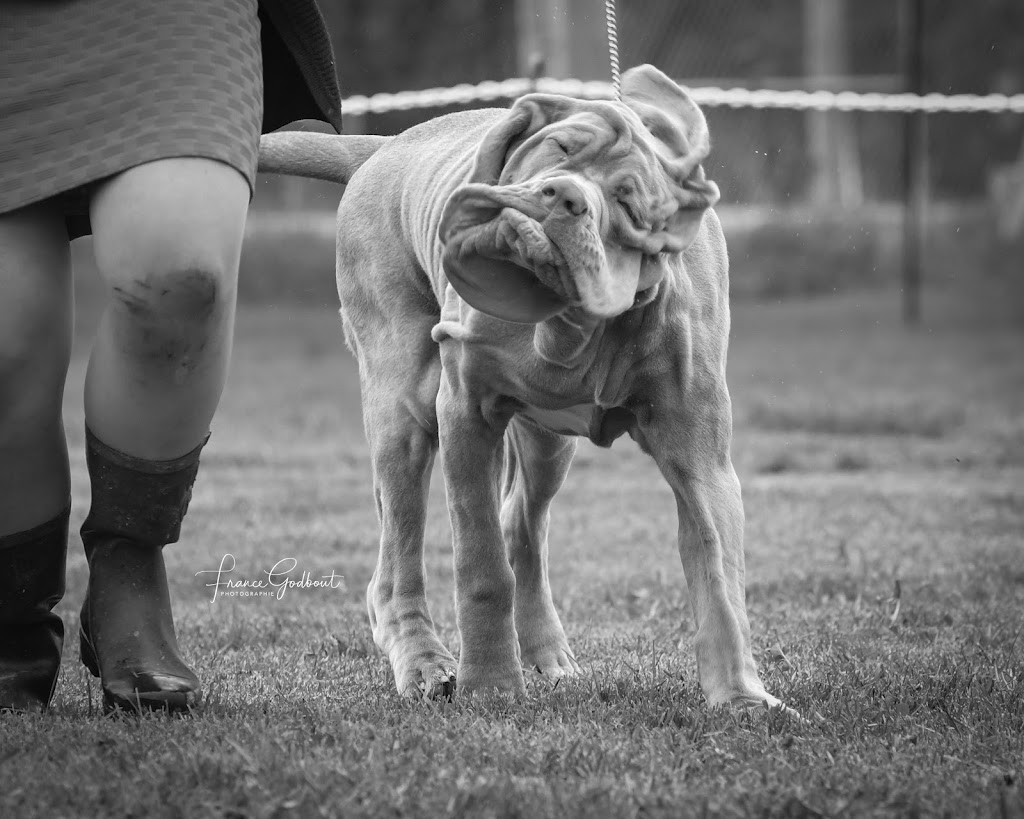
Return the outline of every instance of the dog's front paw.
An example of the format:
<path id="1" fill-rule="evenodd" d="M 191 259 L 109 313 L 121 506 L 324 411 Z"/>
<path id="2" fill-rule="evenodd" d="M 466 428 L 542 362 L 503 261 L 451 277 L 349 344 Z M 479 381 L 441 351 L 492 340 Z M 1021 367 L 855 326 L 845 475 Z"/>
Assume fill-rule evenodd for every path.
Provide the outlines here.
<path id="1" fill-rule="evenodd" d="M 719 707 L 752 714 L 762 714 L 772 716 L 782 715 L 800 724 L 806 724 L 810 722 L 795 709 L 788 706 L 777 698 L 762 690 L 758 692 L 737 694 L 729 700 L 719 704 Z M 820 715 L 816 715 L 817 721 L 821 720 Z"/>
<path id="2" fill-rule="evenodd" d="M 580 675 L 582 671 L 568 645 L 552 645 L 528 652 L 523 651 L 523 658 L 524 666 L 537 672 L 552 682 L 564 677 L 571 677 Z"/>
<path id="3" fill-rule="evenodd" d="M 456 661 L 449 651 L 430 633 L 416 637 L 410 636 L 396 641 L 388 653 L 395 679 L 396 688 L 401 695 L 415 699 L 451 699 L 454 695 L 456 684 Z"/>
<path id="4" fill-rule="evenodd" d="M 757 718 L 763 718 L 773 722 L 779 719 L 786 720 L 795 725 L 808 726 L 815 722 L 820 723 L 824 722 L 820 715 L 814 714 L 815 720 L 808 720 L 797 710 L 788 706 L 773 697 L 775 704 L 770 706 L 766 700 L 759 703 L 743 702 L 733 703 L 732 707 L 742 710 L 743 713 L 750 714 Z"/>
<path id="5" fill-rule="evenodd" d="M 525 681 L 517 651 L 500 652 L 505 656 L 498 658 L 494 657 L 495 652 L 488 652 L 491 656 L 484 660 L 476 660 L 467 657 L 464 651 L 459 665 L 458 676 L 458 685 L 460 697 L 464 695 L 497 693 L 515 696 L 525 693 Z"/>
<path id="6" fill-rule="evenodd" d="M 415 667 L 395 668 L 396 687 L 402 695 L 414 699 L 449 700 L 454 697 L 457 679 L 454 659 L 440 656 L 423 661 Z"/>

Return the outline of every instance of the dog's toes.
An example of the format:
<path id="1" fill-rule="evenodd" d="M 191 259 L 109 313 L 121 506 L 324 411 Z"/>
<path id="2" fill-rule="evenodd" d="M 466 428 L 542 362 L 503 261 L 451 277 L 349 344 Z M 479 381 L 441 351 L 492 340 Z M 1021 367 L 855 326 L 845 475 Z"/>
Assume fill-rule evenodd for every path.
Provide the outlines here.
<path id="1" fill-rule="evenodd" d="M 450 701 L 454 698 L 456 687 L 456 673 L 454 669 L 445 668 L 433 673 L 429 683 L 423 682 L 422 695 L 424 699 Z"/>
<path id="2" fill-rule="evenodd" d="M 456 685 L 456 660 L 444 649 L 437 650 L 432 648 L 424 651 L 418 651 L 411 656 L 399 657 L 392 665 L 397 690 L 401 695 L 413 699 L 449 699 L 453 697 Z"/>
<path id="3" fill-rule="evenodd" d="M 736 697 L 723 707 L 744 711 L 750 713 L 759 713 L 771 716 L 782 715 L 801 724 L 811 724 L 811 720 L 806 718 L 797 710 L 786 705 L 776 698 L 768 694 L 758 695 L 745 695 Z M 819 715 L 815 715 L 820 720 L 824 719 Z"/>
<path id="4" fill-rule="evenodd" d="M 531 656 L 527 661 L 527 665 L 543 677 L 552 681 L 567 677 L 579 676 L 583 673 L 571 651 L 567 646 L 557 646 L 545 650 L 530 652 Z"/>
<path id="5" fill-rule="evenodd" d="M 417 669 L 404 681 L 396 681 L 400 693 L 406 697 L 419 700 L 450 700 L 454 697 L 456 686 L 456 673 L 453 667 L 445 665 L 440 667 L 433 666 Z"/>

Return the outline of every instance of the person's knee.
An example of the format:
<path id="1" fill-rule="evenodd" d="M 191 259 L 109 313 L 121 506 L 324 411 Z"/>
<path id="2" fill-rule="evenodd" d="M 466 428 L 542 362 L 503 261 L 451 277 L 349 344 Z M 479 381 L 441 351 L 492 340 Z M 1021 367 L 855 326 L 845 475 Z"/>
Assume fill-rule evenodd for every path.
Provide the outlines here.
<path id="1" fill-rule="evenodd" d="M 121 275 L 108 275 L 111 291 L 110 311 L 116 339 L 122 353 L 135 358 L 146 368 L 170 368 L 179 381 L 203 366 L 204 362 L 226 346 L 236 289 L 234 272 L 208 260 L 203 262 L 177 263 Z"/>
<path id="2" fill-rule="evenodd" d="M 92 362 L 114 355 L 118 373 L 158 384 L 181 384 L 213 369 L 221 373 L 230 347 L 230 333 L 237 290 L 237 275 L 249 190 L 245 177 L 232 168 L 216 161 L 194 158 L 177 158 L 146 163 L 112 177 L 95 191 L 90 207 L 96 263 L 112 297 Z M 127 359 L 131 368 L 123 373 L 119 368 Z"/>
<path id="3" fill-rule="evenodd" d="M 216 264 L 202 262 L 198 263 L 179 263 L 145 272 L 127 271 L 120 275 L 109 276 L 112 306 L 121 318 L 147 325 L 149 329 L 166 325 L 166 331 L 175 328 L 192 329 L 216 322 L 218 318 L 233 303 L 235 287 L 232 276 Z"/>
<path id="4" fill-rule="evenodd" d="M 127 314 L 151 321 L 169 319 L 201 324 L 216 318 L 219 310 L 233 303 L 249 190 L 245 178 L 232 168 L 212 160 L 178 158 L 144 164 L 111 178 L 94 194 L 91 211 L 97 267 L 111 289 L 116 306 Z"/>

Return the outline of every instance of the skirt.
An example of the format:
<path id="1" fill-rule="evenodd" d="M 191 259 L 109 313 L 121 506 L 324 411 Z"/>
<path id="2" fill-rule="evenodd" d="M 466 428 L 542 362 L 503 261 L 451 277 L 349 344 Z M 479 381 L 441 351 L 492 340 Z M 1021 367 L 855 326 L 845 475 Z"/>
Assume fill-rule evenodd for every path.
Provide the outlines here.
<path id="1" fill-rule="evenodd" d="M 263 84 L 257 0 L 5 0 L 0 6 L 0 214 L 55 197 L 64 207 L 71 237 L 88 232 L 88 198 L 94 183 L 145 162 L 174 157 L 202 157 L 227 163 L 245 176 L 253 190 L 263 109 Z"/>

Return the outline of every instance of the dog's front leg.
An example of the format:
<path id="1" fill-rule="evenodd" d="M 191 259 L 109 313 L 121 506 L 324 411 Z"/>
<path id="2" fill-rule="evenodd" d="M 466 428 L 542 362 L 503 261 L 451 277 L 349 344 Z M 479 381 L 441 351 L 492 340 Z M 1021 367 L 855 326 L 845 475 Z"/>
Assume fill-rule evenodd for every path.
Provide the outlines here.
<path id="1" fill-rule="evenodd" d="M 514 618 L 515 579 L 505 551 L 499 520 L 500 486 L 504 430 L 511 415 L 495 400 L 483 399 L 468 386 L 455 361 L 450 371 L 446 363 L 437 402 L 441 456 L 454 541 L 456 615 L 462 645 L 456 684 L 461 692 L 488 691 L 519 693 L 525 690 Z"/>
<path id="2" fill-rule="evenodd" d="M 678 547 L 690 591 L 690 600 L 697 627 L 695 642 L 699 679 L 706 698 L 711 705 L 780 706 L 780 701 L 765 691 L 752 654 L 749 623 L 746 610 L 743 534 L 744 518 L 740 485 L 730 459 L 731 410 L 723 378 L 695 389 L 688 395 L 690 407 L 654 405 L 650 423 L 641 429 L 644 448 L 651 452 L 674 492 L 679 522 Z"/>
<path id="3" fill-rule="evenodd" d="M 515 417 L 509 425 L 506 434 L 503 501 L 501 513 L 501 524 L 509 559 L 515 575 L 515 621 L 523 664 L 554 681 L 564 676 L 579 674 L 581 670 L 571 650 L 553 601 L 548 575 L 548 534 L 551 502 L 564 481 L 576 449 L 577 439 L 550 432 L 522 417 Z"/>

